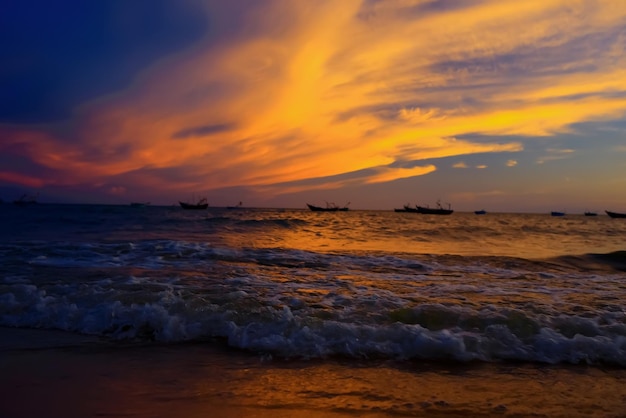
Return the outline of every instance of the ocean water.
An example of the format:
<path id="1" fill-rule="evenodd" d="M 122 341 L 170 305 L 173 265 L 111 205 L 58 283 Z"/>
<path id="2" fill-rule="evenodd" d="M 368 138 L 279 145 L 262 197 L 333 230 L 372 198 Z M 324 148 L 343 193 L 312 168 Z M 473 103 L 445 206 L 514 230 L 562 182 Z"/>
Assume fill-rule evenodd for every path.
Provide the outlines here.
<path id="1" fill-rule="evenodd" d="M 494 365 L 510 367 L 510 377 L 529 367 L 575 367 L 588 377 L 609 368 L 621 372 L 626 366 L 626 220 L 574 215 L 553 218 L 548 214 L 490 214 L 455 213 L 449 216 L 426 215 L 388 211 L 311 212 L 304 209 L 253 209 L 186 211 L 176 207 L 37 204 L 25 207 L 0 204 L 0 328 L 53 330 L 97 340 L 109 348 L 137 344 L 157 347 L 217 347 L 239 357 L 246 352 L 272 372 L 282 368 L 286 361 L 306 361 L 327 367 L 337 361 L 355 373 L 368 363 L 393 362 L 395 370 L 427 364 L 483 370 Z M 43 340 L 52 348 L 64 343 L 59 336 Z"/>

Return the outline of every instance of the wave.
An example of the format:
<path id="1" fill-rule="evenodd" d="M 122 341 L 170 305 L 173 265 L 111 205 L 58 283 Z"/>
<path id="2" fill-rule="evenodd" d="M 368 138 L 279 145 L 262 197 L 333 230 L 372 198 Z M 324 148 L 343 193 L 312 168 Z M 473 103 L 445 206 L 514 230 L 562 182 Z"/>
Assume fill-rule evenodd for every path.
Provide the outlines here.
<path id="1" fill-rule="evenodd" d="M 308 289 L 282 296 L 280 290 L 265 298 L 260 295 L 268 289 L 255 290 L 254 280 L 247 277 L 225 278 L 213 288 L 194 288 L 176 283 L 159 283 L 136 277 L 98 279 L 90 283 L 84 280 L 77 283 L 62 281 L 39 285 L 16 276 L 4 282 L 0 295 L 0 326 L 57 329 L 122 341 L 155 341 L 168 343 L 224 339 L 233 347 L 284 358 L 320 358 L 343 356 L 357 359 L 386 358 L 399 360 L 442 359 L 464 362 L 509 360 L 547 363 L 608 364 L 626 367 L 626 318 L 622 310 L 605 311 L 592 316 L 587 312 L 577 315 L 550 315 L 502 306 L 447 305 L 442 303 L 420 303 L 410 307 L 395 306 L 392 299 L 381 302 L 366 295 L 356 302 L 336 289 Z M 326 293 L 311 302 L 307 298 L 309 292 Z"/>
<path id="2" fill-rule="evenodd" d="M 578 269 L 592 271 L 596 270 L 617 271 L 626 271 L 626 251 L 613 251 L 615 252 L 601 253 L 591 253 L 580 255 L 567 255 L 554 258 L 554 261 L 574 267 Z"/>
<path id="3" fill-rule="evenodd" d="M 349 212 L 346 216 L 321 216 L 304 211 L 213 212 L 203 213 L 173 209 L 132 210 L 128 208 L 103 208 L 72 226 L 72 214 L 58 207 L 55 212 L 17 212 L 8 230 L 0 231 L 0 326 L 57 329 L 118 341 L 201 342 L 220 339 L 237 348 L 285 358 L 322 358 L 342 355 L 353 358 L 444 359 L 461 362 L 507 360 L 552 363 L 614 364 L 626 368 L 626 315 L 624 311 L 626 252 L 619 250 L 624 227 L 608 220 L 561 222 L 546 216 L 453 216 L 433 222 L 423 217 L 405 217 L 390 213 Z M 611 241 L 602 233 L 610 227 L 616 231 Z"/>

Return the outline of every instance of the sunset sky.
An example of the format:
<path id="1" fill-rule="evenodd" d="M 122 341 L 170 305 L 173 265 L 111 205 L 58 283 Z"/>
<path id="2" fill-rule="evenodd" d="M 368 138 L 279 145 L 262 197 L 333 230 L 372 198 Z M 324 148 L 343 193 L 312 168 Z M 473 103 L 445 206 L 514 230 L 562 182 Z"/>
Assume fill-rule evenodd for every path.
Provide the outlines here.
<path id="1" fill-rule="evenodd" d="M 41 202 L 128 204 L 136 200 L 168 205 L 200 195 L 207 196 L 211 206 L 233 205 L 242 200 L 245 206 L 303 208 L 306 203 L 349 202 L 352 209 L 391 209 L 407 203 L 432 205 L 439 199 L 460 211 L 476 210 L 525 212 L 626 210 L 626 4 L 618 0 L 128 0 L 91 1 L 7 0 L 0 15 L 0 197 L 7 203 L 23 193 L 38 193 Z"/>

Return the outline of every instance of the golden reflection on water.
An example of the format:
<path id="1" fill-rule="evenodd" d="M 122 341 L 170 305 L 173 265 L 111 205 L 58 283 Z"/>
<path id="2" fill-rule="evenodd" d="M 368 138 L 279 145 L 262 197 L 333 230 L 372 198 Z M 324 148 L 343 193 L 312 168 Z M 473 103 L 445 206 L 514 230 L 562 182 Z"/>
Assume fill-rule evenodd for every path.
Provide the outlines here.
<path id="1" fill-rule="evenodd" d="M 265 418 L 319 416 L 323 417 L 454 416 L 521 416 L 590 417 L 621 416 L 626 398 L 626 370 L 579 366 L 551 366 L 497 363 L 456 364 L 367 360 L 277 360 L 206 344 L 163 346 L 103 346 L 5 351 L 0 359 L 0 388 L 3 392 L 0 415 L 16 418 L 39 416 L 68 418 L 90 416 L 192 417 L 254 417 Z"/>
<path id="2" fill-rule="evenodd" d="M 378 362 L 367 363 L 343 362 L 272 361 L 243 368 L 231 368 L 220 390 L 224 396 L 217 397 L 235 409 L 250 408 L 251 414 L 242 416 L 267 417 L 298 416 L 349 416 L 370 417 L 443 415 L 448 416 L 489 416 L 493 415 L 571 417 L 604 416 L 621 412 L 626 394 L 626 388 L 619 384 L 626 372 L 570 367 L 507 366 L 490 364 L 476 365 L 426 365 L 417 363 L 406 365 Z M 203 386 L 204 397 L 215 392 L 210 378 Z"/>
<path id="3" fill-rule="evenodd" d="M 539 259 L 565 255 L 609 252 L 623 249 L 623 243 L 619 238 L 626 229 L 626 223 L 616 223 L 604 215 L 590 221 L 583 216 L 572 215 L 565 219 L 556 219 L 548 214 L 489 214 L 485 216 L 477 216 L 472 213 L 455 213 L 449 216 L 425 215 L 384 211 L 312 212 L 294 210 L 282 212 L 244 212 L 236 214 L 247 221 L 257 216 L 264 221 L 270 220 L 276 222 L 275 226 L 265 229 L 248 223 L 240 230 L 230 230 L 221 237 L 233 247 L 285 248 L 319 252 L 344 252 L 351 251 L 426 254 L 449 254 L 467 256 L 506 256 Z"/>

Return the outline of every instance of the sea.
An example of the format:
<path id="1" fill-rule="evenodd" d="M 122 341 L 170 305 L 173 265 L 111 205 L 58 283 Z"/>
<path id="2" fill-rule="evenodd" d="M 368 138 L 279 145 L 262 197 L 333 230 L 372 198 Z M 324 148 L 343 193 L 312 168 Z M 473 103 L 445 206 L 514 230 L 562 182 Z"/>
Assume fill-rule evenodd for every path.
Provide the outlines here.
<path id="1" fill-rule="evenodd" d="M 0 386 L 10 396 L 0 401 L 0 415 L 8 417 L 37 416 L 334 416 L 338 417 L 429 416 L 626 416 L 626 220 L 603 216 L 497 213 L 480 214 L 457 212 L 447 216 L 376 210 L 352 210 L 345 212 L 312 212 L 307 209 L 221 208 L 188 211 L 176 206 L 84 205 L 40 204 L 21 206 L 4 203 L 0 208 Z"/>

